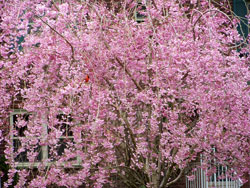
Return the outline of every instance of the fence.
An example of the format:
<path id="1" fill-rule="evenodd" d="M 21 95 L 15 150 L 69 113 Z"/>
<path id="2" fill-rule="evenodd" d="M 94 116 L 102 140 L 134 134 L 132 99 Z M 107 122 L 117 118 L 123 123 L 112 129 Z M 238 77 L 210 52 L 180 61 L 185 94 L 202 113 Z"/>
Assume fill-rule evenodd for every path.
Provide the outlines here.
<path id="1" fill-rule="evenodd" d="M 197 170 L 192 172 L 188 175 L 191 175 L 195 177 L 193 180 L 188 180 L 190 179 L 186 178 L 186 188 L 240 188 L 242 185 L 242 183 L 240 179 L 236 179 L 231 177 L 228 177 L 227 172 L 228 174 L 228 169 L 227 167 L 217 166 L 216 168 L 216 172 L 214 173 L 210 176 L 206 176 L 206 171 L 200 168 L 197 168 Z"/>

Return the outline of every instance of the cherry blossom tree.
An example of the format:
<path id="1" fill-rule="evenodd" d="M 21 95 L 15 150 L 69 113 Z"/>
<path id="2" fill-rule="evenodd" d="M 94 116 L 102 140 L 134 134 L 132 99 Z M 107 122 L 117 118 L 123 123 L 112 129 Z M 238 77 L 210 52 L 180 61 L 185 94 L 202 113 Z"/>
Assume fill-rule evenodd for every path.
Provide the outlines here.
<path id="1" fill-rule="evenodd" d="M 11 185 L 15 174 L 19 177 L 15 187 L 51 187 L 55 186 L 76 187 L 83 184 L 87 187 L 116 187 L 117 183 L 129 187 L 144 187 L 161 188 L 168 187 L 177 181 L 185 173 L 192 162 L 201 158 L 203 162 L 201 168 L 206 169 L 217 164 L 227 166 L 240 177 L 245 173 L 250 172 L 250 97 L 247 82 L 249 78 L 249 39 L 242 39 L 236 30 L 238 19 L 232 14 L 226 1 L 216 6 L 205 0 L 178 0 L 161 0 L 143 1 L 139 7 L 136 1 L 112 1 L 108 2 L 85 0 L 24 0 L 1 1 L 1 27 L 0 92 L 1 127 L 10 128 L 9 115 L 15 108 L 24 109 L 27 116 L 21 115 L 12 116 L 12 129 L 3 132 L 6 145 L 5 154 L 11 169 L 9 173 L 9 181 L 5 183 L 6 188 Z M 21 162 L 15 159 L 25 152 L 27 167 L 20 168 Z M 14 137 L 18 137 L 20 147 L 13 149 Z M 138 23 L 134 18 L 136 14 L 144 18 Z M 20 37 L 24 37 L 24 41 L 20 44 Z"/>

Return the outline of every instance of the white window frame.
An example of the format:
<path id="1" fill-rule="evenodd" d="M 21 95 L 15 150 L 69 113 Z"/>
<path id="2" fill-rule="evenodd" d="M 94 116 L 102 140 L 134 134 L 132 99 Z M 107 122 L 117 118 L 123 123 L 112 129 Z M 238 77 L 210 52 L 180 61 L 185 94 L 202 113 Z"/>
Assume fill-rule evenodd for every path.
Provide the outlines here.
<path id="1" fill-rule="evenodd" d="M 250 0 L 246 0 L 247 14 L 248 16 L 250 13 Z M 250 22 L 248 19 L 248 35 L 250 35 Z"/>
<path id="2" fill-rule="evenodd" d="M 41 164 L 43 163 L 43 165 L 48 166 L 49 166 L 56 163 L 58 161 L 48 162 L 47 161 L 49 158 L 49 152 L 48 154 L 49 149 L 48 145 L 44 145 L 46 146 L 41 146 L 41 161 L 35 162 L 23 162 L 15 161 L 13 153 L 12 154 L 12 159 L 14 162 L 15 167 L 22 168 L 28 168 L 32 167 L 36 168 L 37 167 Z M 11 146 L 14 153 L 14 142 L 15 138 L 17 140 L 21 138 L 20 136 L 14 136 L 14 117 L 15 115 L 34 114 L 22 109 L 14 109 L 12 113 L 11 111 L 9 118 L 10 124 L 10 134 Z M 45 118 L 44 119 L 43 130 L 43 134 L 41 137 L 37 137 L 41 139 L 42 139 L 47 137 L 48 133 L 48 127 Z M 81 166 L 82 162 L 79 156 L 77 156 L 76 162 L 77 163 L 73 164 L 73 168 L 76 168 Z M 67 138 L 75 140 L 73 135 L 71 136 L 61 136 L 58 140 Z M 63 163 L 60 165 L 64 166 L 67 162 Z"/>
<path id="3" fill-rule="evenodd" d="M 137 4 L 134 11 L 134 17 L 135 21 L 139 23 L 144 21 L 145 19 L 145 17 L 139 18 L 137 15 L 138 12 L 137 11 L 139 3 L 141 7 L 142 6 L 146 6 L 145 7 L 147 6 L 141 2 L 143 1 L 140 0 L 137 0 Z M 145 11 L 146 13 L 146 10 Z"/>
<path id="4" fill-rule="evenodd" d="M 13 153 L 14 151 L 14 140 L 18 140 L 19 139 L 23 137 L 15 136 L 14 135 L 14 116 L 17 115 L 33 114 L 26 111 L 27 110 L 19 109 L 14 109 L 13 112 L 10 113 L 10 131 L 11 145 L 13 148 Z M 36 167 L 45 159 L 46 155 L 46 147 L 48 146 L 41 146 L 41 151 L 42 157 L 41 162 L 21 162 L 15 161 L 14 156 L 12 153 L 12 158 L 15 163 L 15 167 L 29 167 L 33 166 Z"/>

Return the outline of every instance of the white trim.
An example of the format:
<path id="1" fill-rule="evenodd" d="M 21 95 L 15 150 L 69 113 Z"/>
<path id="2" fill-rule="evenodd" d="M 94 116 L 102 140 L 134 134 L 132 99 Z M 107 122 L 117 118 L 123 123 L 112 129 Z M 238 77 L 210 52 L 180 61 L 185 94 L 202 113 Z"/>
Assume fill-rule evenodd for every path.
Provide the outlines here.
<path id="1" fill-rule="evenodd" d="M 28 168 L 32 167 L 36 168 L 40 165 L 50 166 L 54 164 L 57 165 L 57 161 L 47 162 L 48 158 L 49 160 L 49 155 L 48 151 L 49 151 L 49 145 L 41 146 L 41 161 L 33 162 L 22 162 L 14 161 L 17 159 L 14 159 L 14 142 L 12 142 L 16 139 L 17 140 L 24 137 L 17 136 L 13 136 L 14 126 L 14 115 L 30 114 L 34 114 L 22 109 L 14 109 L 13 112 L 10 113 L 10 137 L 11 141 L 10 141 L 13 152 L 11 157 L 14 162 L 14 166 L 20 168 Z M 47 139 L 48 131 L 48 123 L 46 119 L 48 118 L 44 117 L 43 130 L 43 135 L 40 137 L 35 137 L 38 138 L 43 139 Z M 76 159 L 75 163 L 72 165 L 74 169 L 75 168 L 80 167 L 82 162 L 80 156 L 77 156 Z M 61 136 L 59 139 L 59 140 L 65 138 L 73 139 L 74 142 L 74 136 Z M 75 161 L 71 161 L 67 162 L 64 162 L 59 165 L 60 167 L 64 167 L 67 163 L 72 163 Z"/>
<path id="2" fill-rule="evenodd" d="M 137 4 L 134 11 L 134 18 L 136 22 L 142 22 L 146 19 L 144 17 L 140 18 L 137 17 L 137 8 L 140 3 L 140 6 L 145 6 L 146 8 L 146 5 L 141 3 L 143 2 L 141 0 L 137 0 Z"/>
<path id="3" fill-rule="evenodd" d="M 227 175 L 228 168 L 226 167 L 221 166 L 218 164 L 217 168 L 215 173 L 214 173 L 209 177 L 206 176 L 206 171 L 201 169 L 202 168 L 196 168 L 198 169 L 194 172 L 192 172 L 188 175 L 195 175 L 195 179 L 193 180 L 188 180 L 187 176 L 186 179 L 186 188 L 210 188 L 214 187 L 219 188 L 240 188 L 243 184 L 242 185 L 242 181 L 239 177 L 237 180 L 234 180 Z M 217 179 L 217 177 L 223 175 L 224 173 L 225 177 L 224 179 Z M 201 158 L 200 162 L 201 164 L 203 163 L 202 159 L 202 155 Z M 191 167 L 196 167 L 197 165 L 195 164 Z"/>

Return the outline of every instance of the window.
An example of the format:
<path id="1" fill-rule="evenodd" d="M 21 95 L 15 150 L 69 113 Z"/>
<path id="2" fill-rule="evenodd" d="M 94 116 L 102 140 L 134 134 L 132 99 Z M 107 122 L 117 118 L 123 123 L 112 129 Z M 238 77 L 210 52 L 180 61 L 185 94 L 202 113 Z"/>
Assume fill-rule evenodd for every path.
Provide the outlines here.
<path id="1" fill-rule="evenodd" d="M 135 21 L 139 23 L 143 22 L 146 17 L 146 6 L 140 2 L 138 2 L 136 7 L 135 10 L 134 15 Z"/>
<path id="2" fill-rule="evenodd" d="M 51 147 L 49 147 L 49 152 L 48 156 L 51 161 L 56 161 L 58 158 L 63 156 L 66 149 L 70 148 L 74 143 L 74 140 L 72 128 L 72 120 L 73 120 L 70 115 L 60 114 L 55 118 L 58 120 L 58 121 L 54 128 L 56 130 L 60 131 L 61 135 L 57 144 Z M 49 129 L 49 132 L 54 130 Z M 71 160 L 75 160 L 75 158 L 74 158 Z"/>
<path id="3" fill-rule="evenodd" d="M 249 0 L 245 3 L 247 4 L 248 14 L 250 14 L 250 1 Z"/>
<path id="4" fill-rule="evenodd" d="M 43 161 L 45 165 L 49 165 L 57 161 L 60 157 L 65 157 L 65 162 L 69 162 L 73 163 L 73 166 L 80 166 L 80 161 L 79 157 L 67 158 L 66 157 L 65 153 L 70 151 L 68 150 L 73 148 L 72 147 L 74 143 L 73 131 L 71 129 L 73 121 L 70 115 L 59 114 L 56 118 L 57 124 L 52 128 L 55 130 L 48 129 L 46 121 L 40 119 L 40 121 L 36 119 L 36 115 L 28 112 L 24 110 L 14 110 L 10 115 L 10 124 L 11 142 L 13 149 L 13 159 L 16 167 L 37 167 Z M 41 139 L 50 139 L 50 133 L 53 131 L 57 131 L 61 133 L 59 137 L 54 144 L 41 144 Z M 65 163 L 61 163 L 61 165 L 65 165 Z M 43 122 L 45 123 L 38 123 Z"/>
<path id="5" fill-rule="evenodd" d="M 28 129 L 31 125 L 28 124 L 32 121 L 32 114 L 27 112 L 24 110 L 13 110 L 15 111 L 10 114 L 10 125 L 11 141 L 13 148 L 13 159 L 17 167 L 18 166 L 29 166 L 32 164 L 36 166 L 39 163 L 43 160 L 46 155 L 42 152 L 46 150 L 45 146 L 40 146 L 38 143 L 40 142 L 41 136 L 27 136 L 28 134 Z M 22 142 L 25 140 L 27 142 Z"/>
<path id="6" fill-rule="evenodd" d="M 250 1 L 250 0 L 234 0 L 233 3 L 234 11 L 235 15 L 239 17 L 240 19 L 240 23 L 237 28 L 240 35 L 242 35 L 245 39 L 248 35 L 249 31 L 248 19 L 247 21 L 246 16 L 249 12 L 250 8 L 249 9 Z"/>
<path id="7" fill-rule="evenodd" d="M 249 0 L 246 2 L 247 10 L 247 15 L 250 15 L 250 0 Z M 249 24 L 250 24 L 248 20 L 248 34 L 250 33 L 250 25 Z"/>

